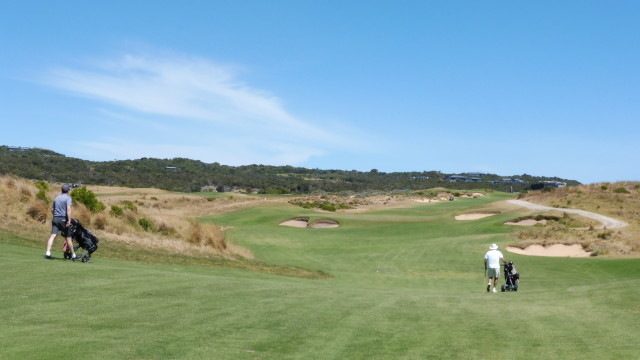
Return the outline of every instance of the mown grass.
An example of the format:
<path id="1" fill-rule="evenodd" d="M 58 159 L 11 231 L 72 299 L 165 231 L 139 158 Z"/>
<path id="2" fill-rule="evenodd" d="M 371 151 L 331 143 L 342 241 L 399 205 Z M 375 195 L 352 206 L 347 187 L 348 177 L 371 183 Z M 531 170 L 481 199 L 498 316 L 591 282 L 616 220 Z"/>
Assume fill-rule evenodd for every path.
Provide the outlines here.
<path id="1" fill-rule="evenodd" d="M 280 276 L 262 272 L 188 264 L 128 261 L 100 257 L 108 245 L 98 251 L 92 264 L 42 260 L 42 249 L 31 247 L 31 240 L 0 232 L 0 261 L 3 265 L 0 322 L 0 359 L 455 359 L 635 359 L 640 350 L 636 337 L 640 329 L 640 259 L 579 259 L 528 257 L 506 253 L 523 276 L 519 293 L 486 294 L 482 258 L 489 244 L 496 242 L 503 248 L 510 241 L 509 230 L 502 223 L 520 215 L 508 210 L 492 217 L 466 222 L 454 220 L 454 215 L 486 208 L 507 195 L 495 194 L 487 197 L 361 214 L 324 213 L 288 206 L 250 208 L 206 219 L 231 228 L 226 236 L 255 252 L 256 258 L 275 266 L 302 268 L 331 274 L 327 279 Z M 342 226 L 331 229 L 304 229 L 279 226 L 280 222 L 296 216 L 337 219 Z"/>

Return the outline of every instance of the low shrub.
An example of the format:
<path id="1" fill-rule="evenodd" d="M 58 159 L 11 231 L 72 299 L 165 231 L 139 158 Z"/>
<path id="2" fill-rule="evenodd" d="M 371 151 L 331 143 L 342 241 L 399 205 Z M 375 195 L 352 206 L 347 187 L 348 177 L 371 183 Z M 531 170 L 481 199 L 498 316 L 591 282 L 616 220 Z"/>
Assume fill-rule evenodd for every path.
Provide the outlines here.
<path id="1" fill-rule="evenodd" d="M 108 221 L 106 217 L 104 215 L 100 214 L 100 215 L 94 217 L 93 220 L 93 226 L 97 229 L 101 230 L 105 230 L 108 223 Z"/>
<path id="2" fill-rule="evenodd" d="M 99 201 L 94 193 L 85 186 L 75 189 L 71 192 L 71 196 L 74 201 L 84 204 L 92 213 L 97 213 L 102 211 L 105 209 L 105 205 Z"/>
<path id="3" fill-rule="evenodd" d="M 42 180 L 39 180 L 35 182 L 35 187 L 39 190 L 37 194 L 36 193 L 36 198 L 43 201 L 47 204 L 51 203 L 49 197 L 48 199 L 47 193 L 49 190 L 49 184 Z"/>
<path id="4" fill-rule="evenodd" d="M 156 221 L 156 230 L 157 232 L 166 236 L 172 236 L 176 234 L 177 232 L 174 226 L 170 224 L 163 220 L 159 221 Z"/>
<path id="5" fill-rule="evenodd" d="M 598 233 L 597 236 L 600 239 L 607 240 L 611 239 L 612 233 L 611 231 L 604 231 L 606 232 Z"/>
<path id="6" fill-rule="evenodd" d="M 152 229 L 152 225 L 150 221 L 144 218 L 140 218 L 138 221 L 138 223 L 145 231 L 149 231 Z"/>
<path id="7" fill-rule="evenodd" d="M 72 216 L 72 217 L 80 221 L 82 224 L 87 225 L 91 223 L 91 212 L 84 204 L 80 203 L 73 205 Z"/>
<path id="8" fill-rule="evenodd" d="M 123 215 L 124 213 L 124 209 L 116 205 L 112 205 L 109 214 L 115 217 L 118 217 Z"/>
<path id="9" fill-rule="evenodd" d="M 137 208 L 135 204 L 133 202 L 126 200 L 122 202 L 123 208 L 123 209 L 130 210 L 134 212 L 137 212 Z"/>
<path id="10" fill-rule="evenodd" d="M 191 224 L 189 234 L 186 241 L 192 244 L 202 246 L 214 248 L 221 251 L 225 250 L 227 246 L 223 232 L 217 226 L 210 224 L 205 224 L 194 221 Z"/>
<path id="11" fill-rule="evenodd" d="M 50 209 L 47 203 L 39 199 L 32 202 L 27 211 L 27 214 L 33 219 L 41 223 L 46 223 L 47 218 L 50 213 Z"/>

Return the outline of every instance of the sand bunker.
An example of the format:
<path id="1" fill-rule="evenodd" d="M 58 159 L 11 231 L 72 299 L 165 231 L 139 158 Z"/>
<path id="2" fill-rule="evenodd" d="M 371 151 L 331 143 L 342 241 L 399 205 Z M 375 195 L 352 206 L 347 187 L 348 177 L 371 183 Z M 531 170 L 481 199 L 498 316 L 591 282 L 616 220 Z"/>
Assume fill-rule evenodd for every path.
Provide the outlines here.
<path id="1" fill-rule="evenodd" d="M 524 226 L 533 226 L 537 224 L 546 224 L 547 220 L 542 220 L 538 221 L 534 219 L 526 219 L 516 222 L 506 222 L 505 225 Z"/>
<path id="2" fill-rule="evenodd" d="M 485 212 L 483 213 L 474 213 L 462 214 L 455 217 L 456 220 L 475 220 L 495 215 L 499 213 L 500 212 Z"/>
<path id="3" fill-rule="evenodd" d="M 317 220 L 309 224 L 309 218 L 296 218 L 294 219 L 288 220 L 279 224 L 279 225 L 286 226 L 301 228 L 335 228 L 339 226 L 339 224 L 337 221 L 328 219 Z"/>
<path id="4" fill-rule="evenodd" d="M 531 245 L 523 249 L 510 246 L 505 249 L 510 252 L 523 255 L 556 257 L 588 257 L 592 255 L 583 249 L 581 245 L 577 244 L 568 245 L 560 244 L 555 244 L 546 247 L 542 245 Z"/>
<path id="5" fill-rule="evenodd" d="M 460 195 L 461 198 L 475 198 L 483 196 L 485 196 L 485 194 L 481 193 L 465 193 Z"/>
<path id="6" fill-rule="evenodd" d="M 339 227 L 339 223 L 337 221 L 333 220 L 328 220 L 324 219 L 326 220 L 318 220 L 308 224 L 308 227 L 313 228 L 334 228 Z"/>
<path id="7" fill-rule="evenodd" d="M 308 218 L 296 218 L 298 219 L 294 219 L 288 220 L 279 224 L 279 225 L 293 227 L 302 228 L 306 228 L 308 225 Z"/>

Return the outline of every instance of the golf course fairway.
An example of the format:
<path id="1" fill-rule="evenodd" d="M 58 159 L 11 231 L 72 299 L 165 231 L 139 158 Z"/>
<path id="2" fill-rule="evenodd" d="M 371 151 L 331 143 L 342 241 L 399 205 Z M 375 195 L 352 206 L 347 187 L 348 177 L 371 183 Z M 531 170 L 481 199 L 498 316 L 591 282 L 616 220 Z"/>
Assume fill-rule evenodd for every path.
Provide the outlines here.
<path id="1" fill-rule="evenodd" d="M 100 249 L 89 264 L 60 260 L 43 260 L 46 232 L 39 247 L 20 239 L 12 233 L 0 232 L 0 260 L 2 267 L 0 294 L 0 359 L 339 359 L 638 359 L 640 355 L 640 259 L 528 257 L 507 252 L 504 248 L 512 242 L 505 222 L 519 215 L 514 209 L 472 221 L 457 221 L 454 216 L 509 198 L 508 194 L 492 193 L 488 196 L 363 213 L 318 212 L 289 205 L 250 208 L 202 219 L 226 227 L 228 240 L 251 250 L 263 262 L 318 271 L 327 276 L 314 279 L 219 267 L 134 262 L 100 257 Z M 513 261 L 521 276 L 519 292 L 486 293 L 483 257 L 491 243 L 497 243 L 507 259 Z M 339 228 L 297 228 L 278 225 L 295 217 L 337 220 Z M 109 247 L 109 239 L 103 239 L 101 246 Z"/>

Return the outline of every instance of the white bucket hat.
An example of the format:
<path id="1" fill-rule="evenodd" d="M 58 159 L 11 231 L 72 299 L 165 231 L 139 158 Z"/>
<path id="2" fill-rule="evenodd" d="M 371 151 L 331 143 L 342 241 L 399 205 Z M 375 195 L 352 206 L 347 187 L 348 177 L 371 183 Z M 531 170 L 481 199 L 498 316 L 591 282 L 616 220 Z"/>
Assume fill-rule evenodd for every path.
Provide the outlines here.
<path id="1" fill-rule="evenodd" d="M 494 244 L 491 245 L 489 249 L 492 250 L 496 250 L 498 249 L 498 245 L 494 243 Z"/>

